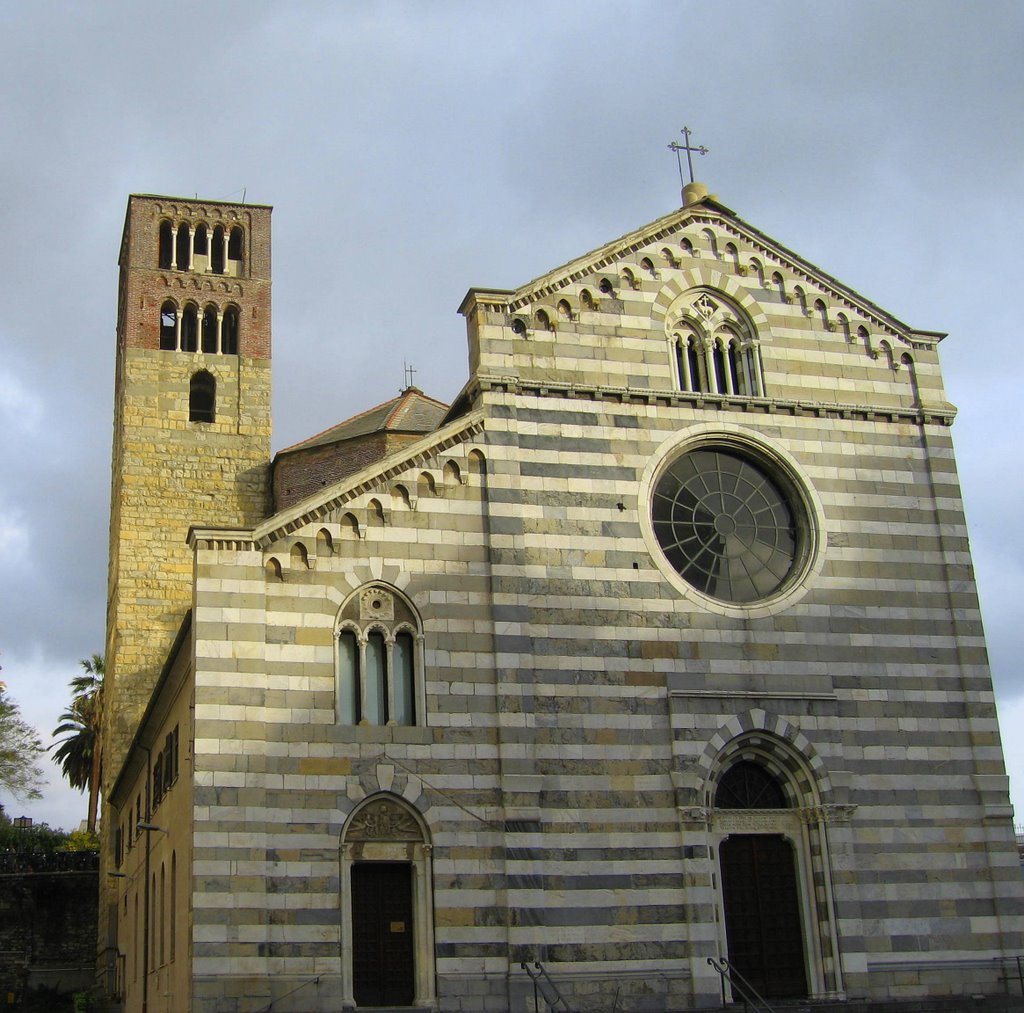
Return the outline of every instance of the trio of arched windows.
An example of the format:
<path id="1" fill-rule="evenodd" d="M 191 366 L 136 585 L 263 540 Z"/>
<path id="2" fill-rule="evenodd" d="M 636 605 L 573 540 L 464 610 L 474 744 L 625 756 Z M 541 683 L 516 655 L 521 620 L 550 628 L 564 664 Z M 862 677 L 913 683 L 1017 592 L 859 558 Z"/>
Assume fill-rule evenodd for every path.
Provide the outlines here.
<path id="1" fill-rule="evenodd" d="M 175 223 L 165 220 L 160 223 L 158 247 L 158 264 L 161 269 L 215 273 L 236 276 L 241 274 L 244 255 L 244 232 L 240 226 L 225 227 L 219 224 L 211 228 L 204 223 L 193 224 L 188 222 Z"/>
<path id="2" fill-rule="evenodd" d="M 214 354 L 238 355 L 239 349 L 239 327 L 240 313 L 236 306 L 219 307 L 211 303 L 201 310 L 195 303 L 187 302 L 181 312 L 173 300 L 167 300 L 161 305 L 159 345 L 162 350 L 168 350 Z"/>
<path id="3" fill-rule="evenodd" d="M 388 588 L 373 585 L 354 596 L 341 612 L 336 633 L 338 644 L 338 685 L 337 708 L 339 723 L 346 725 L 415 725 L 422 720 L 422 639 L 417 618 L 411 606 Z"/>
<path id="4" fill-rule="evenodd" d="M 764 396 L 758 344 L 748 341 L 744 342 L 738 335 L 726 331 L 709 338 L 688 329 L 674 337 L 674 349 L 679 388 L 686 391 L 720 393 L 729 395 Z"/>
<path id="5" fill-rule="evenodd" d="M 670 336 L 678 388 L 685 391 L 716 393 L 737 396 L 762 397 L 765 393 L 759 345 L 750 324 L 742 314 L 728 303 L 716 292 L 696 290 L 681 310 Z"/>

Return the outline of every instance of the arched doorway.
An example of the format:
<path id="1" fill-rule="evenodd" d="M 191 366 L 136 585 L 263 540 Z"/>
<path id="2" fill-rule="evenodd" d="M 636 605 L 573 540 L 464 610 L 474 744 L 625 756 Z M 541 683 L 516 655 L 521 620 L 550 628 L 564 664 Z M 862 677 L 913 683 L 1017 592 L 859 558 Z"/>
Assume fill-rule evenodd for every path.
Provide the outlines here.
<path id="1" fill-rule="evenodd" d="M 732 833 L 719 844 L 721 883 L 729 964 L 765 998 L 806 997 L 808 988 L 796 859 L 791 841 L 778 833 Z M 714 808 L 729 810 L 779 810 L 787 808 L 785 793 L 780 783 L 761 764 L 743 759 L 727 769 L 719 781 Z"/>
<path id="2" fill-rule="evenodd" d="M 423 824 L 411 808 L 396 796 L 380 793 L 356 808 L 342 832 L 340 882 L 342 894 L 342 956 L 344 999 L 361 1008 L 429 1005 L 434 999 L 432 883 L 431 850 Z"/>

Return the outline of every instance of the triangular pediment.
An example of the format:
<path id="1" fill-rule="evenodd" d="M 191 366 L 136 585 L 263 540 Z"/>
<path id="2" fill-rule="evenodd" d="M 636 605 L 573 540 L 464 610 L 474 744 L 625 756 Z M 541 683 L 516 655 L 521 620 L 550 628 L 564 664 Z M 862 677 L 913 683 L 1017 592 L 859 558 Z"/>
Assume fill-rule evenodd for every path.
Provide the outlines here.
<path id="1" fill-rule="evenodd" d="M 666 268 L 679 267 L 692 260 L 720 264 L 725 273 L 745 276 L 751 271 L 763 271 L 769 292 L 773 273 L 784 272 L 783 283 L 790 281 L 784 298 L 799 298 L 796 290 L 801 287 L 807 299 L 810 285 L 815 297 L 824 297 L 833 315 L 847 309 L 863 315 L 878 329 L 904 340 L 934 343 L 946 335 L 939 332 L 917 331 L 814 264 L 751 225 L 713 197 L 676 210 L 656 220 L 585 253 L 512 290 L 471 288 L 459 310 L 464 311 L 475 301 L 500 302 L 514 313 L 550 299 L 589 278 L 618 272 L 619 281 L 654 276 Z M 650 268 L 644 268 L 645 259 L 650 260 Z M 735 249 L 727 249 L 731 241 Z"/>
<path id="2" fill-rule="evenodd" d="M 950 415 L 941 386 L 936 347 L 944 334 L 914 329 L 749 224 L 715 199 L 702 199 L 586 253 L 513 290 L 471 289 L 459 309 L 467 319 L 472 374 L 449 416 L 478 401 L 480 391 L 497 386 L 507 391 L 552 390 L 572 387 L 603 392 L 626 390 L 635 395 L 691 395 L 702 404 L 706 394 L 727 410 L 784 403 L 799 411 L 911 412 L 924 407 Z"/>

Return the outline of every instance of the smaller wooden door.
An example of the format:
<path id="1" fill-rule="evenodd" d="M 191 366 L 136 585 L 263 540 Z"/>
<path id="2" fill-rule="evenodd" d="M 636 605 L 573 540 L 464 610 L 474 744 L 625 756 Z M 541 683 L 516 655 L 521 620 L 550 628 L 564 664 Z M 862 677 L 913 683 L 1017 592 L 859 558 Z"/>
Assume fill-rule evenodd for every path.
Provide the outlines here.
<path id="1" fill-rule="evenodd" d="M 795 864 L 792 846 L 784 837 L 775 835 L 732 835 L 723 842 L 720 849 L 722 883 L 729 963 L 766 998 L 800 997 L 808 995 Z"/>
<path id="2" fill-rule="evenodd" d="M 354 998 L 358 1006 L 405 1006 L 413 1003 L 415 993 L 411 866 L 407 863 L 364 862 L 354 864 L 351 869 L 353 948 L 353 978 Z"/>

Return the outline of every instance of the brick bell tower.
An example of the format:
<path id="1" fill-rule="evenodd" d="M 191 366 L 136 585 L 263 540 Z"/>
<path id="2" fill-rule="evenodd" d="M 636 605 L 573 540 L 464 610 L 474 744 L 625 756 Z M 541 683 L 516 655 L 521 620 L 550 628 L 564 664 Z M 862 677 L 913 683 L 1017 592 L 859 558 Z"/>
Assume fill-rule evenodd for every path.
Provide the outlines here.
<path id="1" fill-rule="evenodd" d="M 129 197 L 120 255 L 106 649 L 105 790 L 117 775 L 192 597 L 192 560 L 185 538 L 191 524 L 231 527 L 252 527 L 268 512 L 271 417 L 271 207 L 144 195 Z"/>

